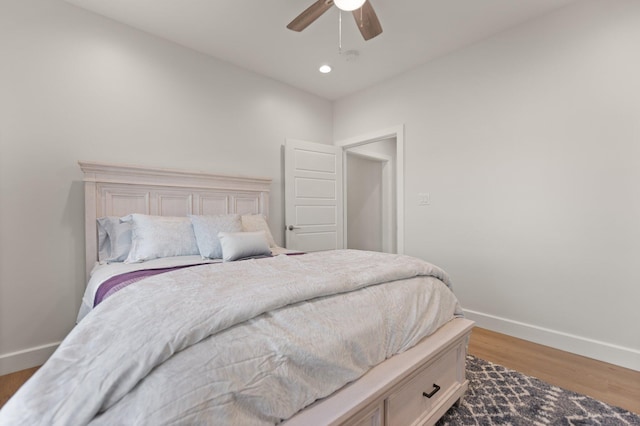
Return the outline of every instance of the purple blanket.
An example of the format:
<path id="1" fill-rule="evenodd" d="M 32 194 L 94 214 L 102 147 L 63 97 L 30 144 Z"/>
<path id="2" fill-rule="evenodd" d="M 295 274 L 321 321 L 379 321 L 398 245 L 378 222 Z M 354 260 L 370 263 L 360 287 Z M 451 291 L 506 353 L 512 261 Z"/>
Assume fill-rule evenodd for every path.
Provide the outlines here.
<path id="1" fill-rule="evenodd" d="M 94 299 L 94 307 L 116 292 L 136 282 L 148 277 L 184 268 L 199 265 L 184 265 L 157 269 L 148 269 L 135 271 L 114 276 L 106 280 L 99 286 Z"/>
<path id="2" fill-rule="evenodd" d="M 202 264 L 197 264 L 195 265 L 185 265 L 154 269 L 149 269 L 134 271 L 114 276 L 101 283 L 95 295 L 94 302 L 94 308 L 104 300 L 120 290 L 136 282 L 148 277 L 188 267 L 197 266 Z M 271 256 L 251 256 L 240 260 L 267 258 Z M 292 253 L 286 253 L 287 256 L 301 255 L 305 254 L 305 252 L 296 252 Z"/>

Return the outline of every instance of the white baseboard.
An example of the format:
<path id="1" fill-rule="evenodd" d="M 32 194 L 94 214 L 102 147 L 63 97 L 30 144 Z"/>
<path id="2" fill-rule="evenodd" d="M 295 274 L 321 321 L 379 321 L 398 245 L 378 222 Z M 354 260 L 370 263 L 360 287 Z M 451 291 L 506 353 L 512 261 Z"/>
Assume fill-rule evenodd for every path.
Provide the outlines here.
<path id="1" fill-rule="evenodd" d="M 53 343 L 11 353 L 0 355 L 0 376 L 8 374 L 33 367 L 42 365 L 53 353 L 57 348 L 61 342 Z"/>
<path id="2" fill-rule="evenodd" d="M 464 309 L 465 317 L 476 322 L 477 326 L 532 342 L 591 358 L 633 370 L 640 371 L 640 351 L 635 349 L 620 346 L 562 332 L 491 315 Z"/>

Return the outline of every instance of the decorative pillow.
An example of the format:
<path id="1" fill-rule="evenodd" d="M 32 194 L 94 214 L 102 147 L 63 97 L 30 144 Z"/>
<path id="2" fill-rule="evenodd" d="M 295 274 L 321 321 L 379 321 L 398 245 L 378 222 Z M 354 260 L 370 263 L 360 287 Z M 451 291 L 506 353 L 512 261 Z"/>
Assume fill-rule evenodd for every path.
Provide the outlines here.
<path id="1" fill-rule="evenodd" d="M 243 230 L 240 215 L 234 214 L 228 214 L 224 215 L 200 216 L 193 215 L 189 216 L 193 227 L 200 255 L 204 258 L 218 259 L 222 257 L 222 250 L 218 236 L 218 232 L 239 232 Z"/>
<path id="2" fill-rule="evenodd" d="M 264 231 L 258 231 L 254 232 L 220 232 L 218 235 L 222 249 L 222 255 L 223 261 L 234 261 L 243 258 L 254 256 L 270 256 L 271 252 L 267 240 L 266 235 Z"/>
<path id="3" fill-rule="evenodd" d="M 119 217 L 108 216 L 97 219 L 98 239 L 98 261 L 102 263 L 123 262 L 127 257 L 131 248 L 132 242 L 131 223 L 122 223 Z"/>
<path id="4" fill-rule="evenodd" d="M 261 214 L 247 214 L 242 216 L 242 224 L 243 230 L 247 232 L 264 231 L 269 245 L 269 247 L 277 247 L 264 216 Z"/>
<path id="5" fill-rule="evenodd" d="M 125 263 L 135 263 L 157 258 L 199 254 L 195 236 L 191 222 L 188 217 L 153 216 L 141 214 L 132 214 L 120 219 L 126 223 L 132 223 L 132 246 Z"/>

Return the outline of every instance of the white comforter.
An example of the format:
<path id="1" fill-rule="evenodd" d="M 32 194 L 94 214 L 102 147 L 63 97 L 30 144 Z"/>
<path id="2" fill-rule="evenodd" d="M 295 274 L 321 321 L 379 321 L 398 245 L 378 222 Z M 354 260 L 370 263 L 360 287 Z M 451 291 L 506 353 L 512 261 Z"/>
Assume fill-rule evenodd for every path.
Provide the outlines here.
<path id="1" fill-rule="evenodd" d="M 431 264 L 406 256 L 344 250 L 220 264 L 196 266 L 151 277 L 125 288 L 100 304 L 77 325 L 47 362 L 0 411 L 0 425 L 37 424 L 273 424 L 287 418 L 315 400 L 328 395 L 392 355 L 406 350 L 461 312 L 446 273 Z"/>

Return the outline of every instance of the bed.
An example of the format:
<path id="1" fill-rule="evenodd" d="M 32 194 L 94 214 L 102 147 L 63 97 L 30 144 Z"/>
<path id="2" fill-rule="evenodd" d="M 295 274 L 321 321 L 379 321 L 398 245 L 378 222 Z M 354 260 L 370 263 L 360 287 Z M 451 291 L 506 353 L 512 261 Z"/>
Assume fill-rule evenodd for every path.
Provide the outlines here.
<path id="1" fill-rule="evenodd" d="M 463 318 L 446 273 L 436 266 L 408 256 L 348 250 L 298 254 L 276 246 L 267 225 L 270 179 L 83 162 L 79 163 L 84 174 L 87 287 L 76 326 L 45 364 L 0 411 L 0 424 L 167 424 L 406 425 L 435 423 L 466 391 L 465 365 L 466 343 L 474 323 Z M 136 236 L 125 245 L 113 235 L 125 223 Z M 160 245 L 154 238 L 171 228 L 171 238 Z M 105 235 L 111 237 L 110 246 L 105 250 Z"/>

